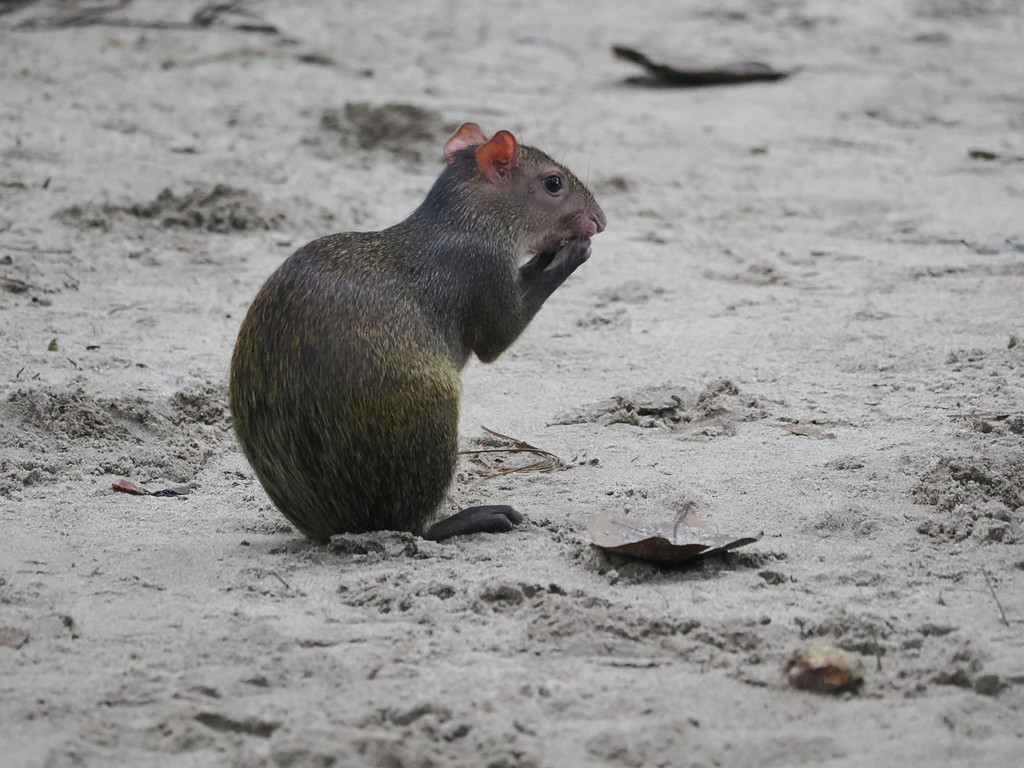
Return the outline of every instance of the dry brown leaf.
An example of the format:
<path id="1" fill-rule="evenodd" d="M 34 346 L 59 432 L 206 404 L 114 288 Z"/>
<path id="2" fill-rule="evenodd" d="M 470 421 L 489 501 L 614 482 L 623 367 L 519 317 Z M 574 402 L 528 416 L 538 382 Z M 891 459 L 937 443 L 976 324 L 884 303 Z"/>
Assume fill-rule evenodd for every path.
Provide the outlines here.
<path id="1" fill-rule="evenodd" d="M 790 684 L 798 688 L 818 693 L 837 693 L 850 690 L 856 690 L 863 682 L 863 664 L 857 655 L 829 645 L 813 642 L 794 652 L 785 665 L 784 672 Z"/>
<path id="2" fill-rule="evenodd" d="M 588 526 L 592 543 L 603 549 L 657 562 L 676 563 L 703 556 L 721 553 L 758 541 L 762 535 L 739 537 L 718 534 L 708 529 L 705 523 L 696 514 L 693 502 L 687 502 L 674 520 L 659 522 L 643 521 L 610 511 L 599 513 L 592 518 Z"/>
<path id="3" fill-rule="evenodd" d="M 122 479 L 111 486 L 112 490 L 133 495 L 149 495 L 149 491 L 142 487 L 126 479 Z"/>

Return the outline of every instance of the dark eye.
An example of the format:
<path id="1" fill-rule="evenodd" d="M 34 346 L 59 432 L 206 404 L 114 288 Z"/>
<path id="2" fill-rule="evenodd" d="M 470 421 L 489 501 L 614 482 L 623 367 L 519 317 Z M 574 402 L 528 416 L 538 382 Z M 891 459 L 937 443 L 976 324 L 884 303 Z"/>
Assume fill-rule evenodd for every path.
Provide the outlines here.
<path id="1" fill-rule="evenodd" d="M 547 192 L 553 195 L 558 193 L 562 189 L 563 183 L 561 178 L 557 175 L 551 175 L 543 180 L 543 185 Z"/>

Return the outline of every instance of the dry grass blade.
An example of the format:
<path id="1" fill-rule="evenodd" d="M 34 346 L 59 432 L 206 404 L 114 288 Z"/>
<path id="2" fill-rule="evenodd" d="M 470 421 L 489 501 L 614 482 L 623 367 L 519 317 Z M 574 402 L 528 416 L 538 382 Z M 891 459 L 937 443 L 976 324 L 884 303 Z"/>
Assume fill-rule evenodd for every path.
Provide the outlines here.
<path id="1" fill-rule="evenodd" d="M 987 571 L 983 567 L 982 570 L 983 575 L 998 609 L 1000 613 L 1002 623 L 1007 627 L 1010 627 L 1010 623 L 1007 618 L 1003 607 L 997 595 L 992 581 Z"/>
<path id="2" fill-rule="evenodd" d="M 510 447 L 491 448 L 459 451 L 460 455 L 475 456 L 480 457 L 487 454 L 503 454 L 530 453 L 540 457 L 539 461 L 524 466 L 506 467 L 497 468 L 489 467 L 477 471 L 482 475 L 490 477 L 516 473 L 539 472 L 548 472 L 560 466 L 562 462 L 558 456 L 550 452 L 536 447 L 522 440 L 500 433 L 481 425 L 484 431 L 495 438 L 511 443 Z"/>

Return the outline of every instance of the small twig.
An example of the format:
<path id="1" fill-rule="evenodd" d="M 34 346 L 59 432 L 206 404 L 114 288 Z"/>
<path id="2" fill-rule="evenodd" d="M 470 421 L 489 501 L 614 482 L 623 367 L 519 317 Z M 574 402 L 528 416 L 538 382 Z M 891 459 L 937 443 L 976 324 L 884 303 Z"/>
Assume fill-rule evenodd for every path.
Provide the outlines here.
<path id="1" fill-rule="evenodd" d="M 141 308 L 143 305 L 139 303 L 134 303 L 129 305 L 118 305 L 109 310 L 108 314 L 112 315 L 118 312 Z"/>
<path id="2" fill-rule="evenodd" d="M 459 451 L 459 455 L 472 455 L 488 453 L 530 453 L 554 456 L 543 450 L 530 447 L 532 448 L 495 448 L 485 449 L 463 450 Z"/>
<path id="3" fill-rule="evenodd" d="M 208 5 L 201 8 L 193 14 L 192 21 L 195 24 L 201 26 L 208 26 L 214 22 L 221 14 L 232 11 L 240 4 L 241 0 L 233 0 L 230 2 Z"/>
<path id="4" fill-rule="evenodd" d="M 204 26 L 190 22 L 160 21 L 136 21 L 124 19 L 84 18 L 68 23 L 61 20 L 56 20 L 38 23 L 27 22 L 13 28 L 22 31 L 43 31 L 73 27 L 105 27 L 125 29 L 139 29 L 169 31 L 179 30 L 183 31 L 213 29 L 221 29 L 271 35 L 281 34 L 277 28 L 268 24 L 240 24 L 223 27 Z"/>
<path id="5" fill-rule="evenodd" d="M 132 0 L 114 0 L 116 1 L 105 5 L 89 6 L 66 14 L 57 18 L 62 25 L 74 25 L 97 18 L 108 12 L 121 10 L 131 4 Z"/>
<path id="6" fill-rule="evenodd" d="M 80 26 L 89 24 L 101 16 L 111 11 L 123 10 L 133 0 L 117 0 L 116 2 L 97 6 L 90 6 L 69 11 L 50 18 L 45 22 L 52 28 L 66 26 Z M 35 29 L 40 28 L 35 20 L 30 20 L 19 25 L 15 28 Z"/>
<path id="7" fill-rule="evenodd" d="M 876 671 L 881 672 L 882 670 L 882 656 L 880 646 L 877 637 L 877 632 L 874 626 L 869 624 L 873 647 L 876 658 Z"/>
<path id="8" fill-rule="evenodd" d="M 674 520 L 673 527 L 673 541 L 679 541 L 679 530 L 681 526 L 698 527 L 704 527 L 704 524 L 696 514 L 696 504 L 691 500 L 687 500 L 679 510 Z"/>
<path id="9" fill-rule="evenodd" d="M 34 245 L 28 246 L 24 246 L 13 244 L 6 244 L 2 246 L 5 250 L 23 251 L 33 253 L 58 254 L 68 254 L 72 253 L 72 249 L 68 248 L 56 249 L 52 249 L 40 248 Z"/>
<path id="10" fill-rule="evenodd" d="M 995 602 L 1000 612 L 1002 622 L 1005 626 L 1010 627 L 1010 624 L 1006 616 L 1004 609 L 999 600 L 990 577 L 986 570 L 983 567 L 981 570 Z"/>
<path id="11" fill-rule="evenodd" d="M 11 278 L 3 276 L 0 276 L 0 281 L 2 281 L 23 290 L 33 289 L 36 290 L 44 290 L 39 287 L 16 278 Z"/>
<path id="12" fill-rule="evenodd" d="M 282 583 L 287 590 L 291 591 L 291 586 L 275 571 L 269 572 Z"/>
<path id="13" fill-rule="evenodd" d="M 248 46 L 241 48 L 199 57 L 193 59 L 177 61 L 172 59 L 168 59 L 162 63 L 161 68 L 166 69 L 196 67 L 201 65 L 226 61 L 237 58 L 256 57 L 266 56 L 268 51 Z"/>
<path id="14" fill-rule="evenodd" d="M 73 13 L 39 20 L 29 20 L 18 25 L 13 29 L 27 31 L 41 31 L 72 27 L 100 26 L 117 28 L 167 30 L 197 30 L 215 28 L 213 23 L 223 12 L 234 12 L 252 18 L 252 14 L 235 8 L 240 4 L 238 1 L 207 6 L 196 12 L 188 22 L 168 21 L 138 21 L 130 19 L 106 18 L 105 14 L 125 8 L 133 0 L 118 0 L 107 5 L 90 7 Z M 280 30 L 273 25 L 260 22 L 252 23 L 244 22 L 219 28 L 238 31 L 273 35 L 280 34 Z"/>

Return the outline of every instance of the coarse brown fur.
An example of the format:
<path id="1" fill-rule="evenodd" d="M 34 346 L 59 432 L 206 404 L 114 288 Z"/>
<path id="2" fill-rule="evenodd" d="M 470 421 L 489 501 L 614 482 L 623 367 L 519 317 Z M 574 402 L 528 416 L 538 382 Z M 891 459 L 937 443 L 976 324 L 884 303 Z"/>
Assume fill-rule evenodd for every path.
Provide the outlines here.
<path id="1" fill-rule="evenodd" d="M 476 146 L 457 148 L 422 204 L 405 221 L 379 232 L 334 234 L 309 243 L 285 261 L 259 291 L 241 327 L 231 366 L 230 397 L 236 435 L 259 480 L 278 509 L 308 537 L 322 542 L 335 533 L 390 529 L 421 533 L 446 496 L 456 462 L 460 371 L 472 353 L 490 363 L 516 339 L 550 293 L 588 256 L 589 236 L 604 229 L 604 215 L 582 183 L 539 150 L 518 145 L 498 184 L 484 177 Z M 569 189 L 558 201 L 537 187 L 537 174 L 555 167 Z M 539 251 L 528 264 L 519 263 L 532 250 Z"/>

